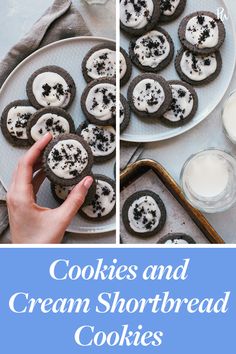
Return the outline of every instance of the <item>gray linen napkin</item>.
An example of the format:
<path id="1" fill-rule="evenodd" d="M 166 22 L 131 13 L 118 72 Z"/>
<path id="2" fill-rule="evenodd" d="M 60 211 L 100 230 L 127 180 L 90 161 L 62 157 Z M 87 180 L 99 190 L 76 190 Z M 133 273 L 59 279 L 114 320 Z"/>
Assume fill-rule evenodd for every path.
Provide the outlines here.
<path id="1" fill-rule="evenodd" d="M 11 72 L 22 60 L 41 47 L 61 39 L 79 36 L 91 35 L 91 34 L 78 10 L 74 6 L 70 0 L 55 0 L 53 3 L 33 26 L 29 32 L 14 46 L 10 50 L 0 64 L 0 88 L 5 80 Z M 0 236 L 8 226 L 8 220 L 6 202 L 6 192 L 0 182 Z M 6 232 L 1 241 L 4 242 L 9 242 L 10 233 Z"/>
<path id="2" fill-rule="evenodd" d="M 91 35 L 91 34 L 78 10 L 72 4 L 71 0 L 55 0 L 52 5 L 47 10 L 33 26 L 29 32 L 14 46 L 10 50 L 0 64 L 0 88 L 5 80 L 11 72 L 22 60 L 41 47 L 61 39 L 77 36 Z"/>

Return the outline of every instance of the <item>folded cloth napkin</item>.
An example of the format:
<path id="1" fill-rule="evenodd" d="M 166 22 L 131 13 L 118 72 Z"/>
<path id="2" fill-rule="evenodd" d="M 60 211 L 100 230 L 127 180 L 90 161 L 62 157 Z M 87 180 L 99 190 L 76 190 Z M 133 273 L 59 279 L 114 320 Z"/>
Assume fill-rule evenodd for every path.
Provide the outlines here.
<path id="1" fill-rule="evenodd" d="M 71 0 L 55 0 L 52 5 L 33 26 L 29 32 L 15 45 L 13 46 L 0 64 L 0 88 L 5 80 L 12 71 L 22 60 L 41 47 L 61 39 L 77 36 L 82 36 L 91 35 L 91 34 L 78 10 L 72 4 Z"/>
<path id="2" fill-rule="evenodd" d="M 38 49 L 48 44 L 61 39 L 79 36 L 91 35 L 91 34 L 78 10 L 75 8 L 70 0 L 55 0 L 52 5 L 33 26 L 29 32 L 13 47 L 11 49 L 0 64 L 0 88 L 5 80 L 14 68 L 25 58 Z M 6 193 L 0 182 L 0 236 L 7 227 L 8 225 L 7 209 L 5 201 L 6 199 Z M 9 241 L 9 231 L 8 236 L 1 240 L 3 242 Z"/>
<path id="3" fill-rule="evenodd" d="M 138 160 L 140 157 L 142 153 L 144 148 L 144 144 L 142 143 L 135 143 L 125 142 L 121 142 L 120 147 L 120 169 L 121 171 L 125 169 L 128 165 Z"/>

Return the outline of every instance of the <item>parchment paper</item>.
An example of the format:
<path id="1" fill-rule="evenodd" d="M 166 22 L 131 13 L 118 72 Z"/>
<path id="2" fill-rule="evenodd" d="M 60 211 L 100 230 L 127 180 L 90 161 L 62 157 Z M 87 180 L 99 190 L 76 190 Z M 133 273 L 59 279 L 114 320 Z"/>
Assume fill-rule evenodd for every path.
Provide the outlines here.
<path id="1" fill-rule="evenodd" d="M 205 236 L 184 209 L 168 190 L 156 174 L 152 171 L 148 171 L 143 175 L 136 180 L 121 192 L 121 200 L 120 205 L 122 210 L 125 200 L 131 195 L 137 191 L 148 189 L 156 193 L 160 196 L 164 203 L 167 211 L 167 218 L 166 223 L 163 229 L 156 235 L 152 237 L 144 238 L 136 237 L 128 233 L 125 228 L 121 216 L 121 235 L 122 243 L 127 244 L 152 244 L 157 243 L 159 239 L 169 233 L 177 233 L 182 232 L 187 234 L 193 238 L 198 244 L 208 244 L 210 243 Z"/>

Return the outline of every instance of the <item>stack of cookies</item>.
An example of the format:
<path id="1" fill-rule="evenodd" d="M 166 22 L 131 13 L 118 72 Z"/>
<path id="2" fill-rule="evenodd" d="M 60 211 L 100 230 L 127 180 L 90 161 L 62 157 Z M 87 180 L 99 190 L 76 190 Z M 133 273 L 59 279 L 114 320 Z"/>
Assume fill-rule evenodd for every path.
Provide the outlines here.
<path id="1" fill-rule="evenodd" d="M 193 86 L 199 86 L 207 84 L 216 79 L 221 70 L 222 62 L 219 50 L 225 39 L 225 28 L 223 23 L 214 13 L 207 11 L 201 11 L 195 12 L 183 18 L 178 24 L 177 28 L 182 49 L 178 51 L 175 61 L 175 68 L 181 80 L 166 81 L 164 77 L 160 76 L 160 72 L 173 62 L 175 49 L 173 41 L 170 35 L 162 26 L 179 18 L 185 9 L 187 0 L 120 0 L 120 27 L 130 39 L 129 54 L 132 63 L 141 71 L 145 73 L 134 78 L 128 87 L 127 100 L 132 111 L 142 119 L 153 118 L 167 126 L 176 127 L 186 124 L 194 117 L 198 107 L 198 96 Z"/>

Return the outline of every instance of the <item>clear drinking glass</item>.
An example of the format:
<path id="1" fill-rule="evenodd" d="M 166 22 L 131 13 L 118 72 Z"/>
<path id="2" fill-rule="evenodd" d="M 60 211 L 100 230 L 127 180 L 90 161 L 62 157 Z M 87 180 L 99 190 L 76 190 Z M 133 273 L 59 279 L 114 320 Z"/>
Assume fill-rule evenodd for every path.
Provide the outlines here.
<path id="1" fill-rule="evenodd" d="M 222 119 L 225 135 L 230 139 L 232 143 L 236 144 L 236 89 L 229 94 L 228 98 L 224 104 L 222 111 Z M 234 113 L 234 109 L 235 107 L 235 111 Z"/>
<path id="2" fill-rule="evenodd" d="M 230 208 L 236 201 L 236 159 L 228 153 L 224 151 L 213 148 L 210 149 L 204 150 L 190 157 L 185 163 L 181 172 L 180 178 L 182 190 L 186 198 L 192 206 L 206 213 L 215 213 L 224 211 Z M 199 185 L 193 187 L 193 181 L 190 177 L 194 167 L 196 172 L 197 164 L 199 164 L 201 160 L 207 158 L 214 159 L 214 164 L 219 160 L 219 165 L 227 178 L 223 178 L 223 188 L 222 190 L 215 184 L 216 180 L 221 182 L 221 176 L 213 174 L 211 189 L 207 190 L 207 184 L 209 187 L 209 182 L 206 170 L 198 171 L 195 177 L 199 175 Z M 204 193 L 200 193 L 201 188 L 205 189 Z M 218 192 L 215 194 L 211 192 L 218 189 Z M 195 182 L 198 183 L 198 179 L 195 178 Z M 204 187 L 204 181 L 207 182 Z"/>

